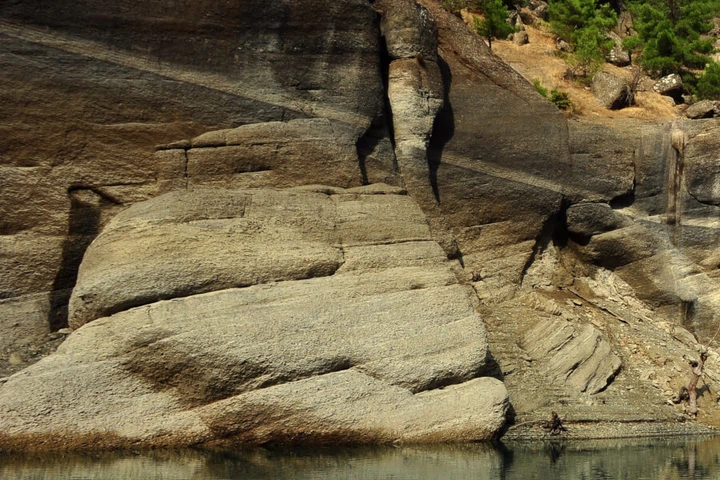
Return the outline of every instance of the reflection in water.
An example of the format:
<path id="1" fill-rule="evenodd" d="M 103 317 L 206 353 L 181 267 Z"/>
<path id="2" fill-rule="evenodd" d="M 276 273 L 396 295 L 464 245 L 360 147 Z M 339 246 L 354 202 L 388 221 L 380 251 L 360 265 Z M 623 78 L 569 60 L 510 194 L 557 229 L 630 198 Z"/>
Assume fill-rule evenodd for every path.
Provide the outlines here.
<path id="1" fill-rule="evenodd" d="M 0 478 L 10 480 L 76 480 L 123 479 L 127 480 L 178 479 L 216 480 L 223 479 L 263 480 L 274 479 L 309 480 L 334 479 L 389 479 L 418 480 L 424 479 L 533 480 L 675 480 L 686 479 L 701 480 L 720 479 L 720 438 L 704 439 L 650 439 L 567 442 L 562 441 L 517 443 L 501 445 L 473 444 L 421 447 L 394 447 L 315 449 L 255 449 L 231 451 L 153 451 L 141 453 L 74 454 L 35 456 L 0 455 Z"/>

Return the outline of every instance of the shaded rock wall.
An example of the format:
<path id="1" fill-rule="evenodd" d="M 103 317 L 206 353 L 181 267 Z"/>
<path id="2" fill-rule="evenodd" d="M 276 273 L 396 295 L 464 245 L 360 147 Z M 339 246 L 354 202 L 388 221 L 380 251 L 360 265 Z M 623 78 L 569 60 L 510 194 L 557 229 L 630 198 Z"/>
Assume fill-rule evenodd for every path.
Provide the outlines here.
<path id="1" fill-rule="evenodd" d="M 0 280 L 0 299 L 13 298 L 14 306 L 24 295 L 43 294 L 49 301 L 34 314 L 38 324 L 45 315 L 49 326 L 38 333 L 67 325 L 67 302 L 84 249 L 110 218 L 122 208 L 162 192 L 185 187 L 187 177 L 226 176 L 226 171 L 213 172 L 199 156 L 153 156 L 156 147 L 218 128 L 320 116 L 328 119 L 349 135 L 344 141 L 349 153 L 333 157 L 347 177 L 344 187 L 363 183 L 354 144 L 382 112 L 383 99 L 376 14 L 366 1 L 240 2 L 65 2 L 28 1 L 5 2 L 0 8 L 0 54 L 3 110 L 0 120 L 3 141 L 0 152 L 0 269 L 5 273 Z M 393 163 L 377 146 L 381 138 L 369 142 L 369 165 Z M 309 168 L 292 171 L 294 185 L 318 182 Z M 13 315 L 1 303 L 0 317 Z M 39 305 L 36 297 L 27 297 L 28 306 Z"/>

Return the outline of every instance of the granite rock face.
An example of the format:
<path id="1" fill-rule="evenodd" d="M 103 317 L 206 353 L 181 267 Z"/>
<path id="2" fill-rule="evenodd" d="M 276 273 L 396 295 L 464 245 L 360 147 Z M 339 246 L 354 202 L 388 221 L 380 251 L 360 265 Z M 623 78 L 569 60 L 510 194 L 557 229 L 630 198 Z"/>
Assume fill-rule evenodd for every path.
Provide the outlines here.
<path id="1" fill-rule="evenodd" d="M 477 300 L 471 287 L 459 284 L 440 246 L 433 240 L 421 211 L 408 196 L 374 190 L 336 191 L 332 194 L 303 191 L 203 190 L 162 196 L 128 209 L 113 220 L 85 256 L 71 305 L 72 324 L 94 321 L 76 330 L 55 354 L 11 378 L 0 391 L 2 426 L 0 448 L 16 448 L 26 438 L 26 448 L 64 448 L 81 446 L 88 437 L 109 448 L 141 443 L 146 446 L 239 443 L 366 443 L 458 441 L 490 438 L 504 424 L 508 397 L 500 380 L 480 377 L 489 369 L 486 331 L 475 309 Z M 50 424 L 42 420 L 49 408 L 56 412 Z"/>
<path id="2" fill-rule="evenodd" d="M 716 329 L 720 306 L 716 119 L 668 123 L 629 121 L 608 125 L 568 119 L 488 49 L 482 40 L 434 0 L 231 2 L 197 2 L 179 9 L 160 2 L 135 7 L 92 0 L 47 4 L 21 0 L 2 6 L 0 56 L 8 108 L 0 123 L 8 138 L 0 169 L 0 312 L 0 360 L 0 396 L 0 449 L 194 445 L 209 444 L 429 442 L 491 438 L 504 426 L 509 397 L 520 424 L 537 425 L 561 405 L 578 425 L 607 422 L 618 436 L 627 433 L 616 421 L 677 423 L 683 409 L 667 402 L 687 379 L 684 366 Z M 720 424 L 718 404 L 701 398 L 701 423 Z M 69 318 L 73 332 L 55 354 L 20 372 L 55 347 Z M 715 353 L 711 353 L 707 380 L 713 392 L 720 387 Z"/>

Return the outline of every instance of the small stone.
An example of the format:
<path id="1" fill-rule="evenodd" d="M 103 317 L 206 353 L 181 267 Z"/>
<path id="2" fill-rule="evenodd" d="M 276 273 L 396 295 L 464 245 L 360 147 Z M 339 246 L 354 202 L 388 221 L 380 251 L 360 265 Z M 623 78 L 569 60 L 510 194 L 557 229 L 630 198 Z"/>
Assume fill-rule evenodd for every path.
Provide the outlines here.
<path id="1" fill-rule="evenodd" d="M 0 378 L 0 385 L 4 384 L 5 383 L 9 380 L 9 377 L 2 377 L 4 378 Z"/>
<path id="2" fill-rule="evenodd" d="M 68 328 L 62 328 L 57 331 L 57 333 L 64 335 L 68 335 L 72 333 L 72 329 Z"/>
<path id="3" fill-rule="evenodd" d="M 613 32 L 609 32 L 606 37 L 614 42 L 613 48 L 607 53 L 606 58 L 607 61 L 617 66 L 621 67 L 626 66 L 631 64 L 631 60 L 629 52 L 622 49 L 622 39 L 618 35 Z"/>
<path id="4" fill-rule="evenodd" d="M 583 304 L 582 302 L 576 299 L 573 299 L 572 301 L 574 305 L 578 306 L 582 306 Z"/>
<path id="5" fill-rule="evenodd" d="M 556 48 L 561 51 L 568 53 L 572 53 L 573 50 L 571 45 L 564 41 L 565 40 L 558 39 L 556 43 Z"/>

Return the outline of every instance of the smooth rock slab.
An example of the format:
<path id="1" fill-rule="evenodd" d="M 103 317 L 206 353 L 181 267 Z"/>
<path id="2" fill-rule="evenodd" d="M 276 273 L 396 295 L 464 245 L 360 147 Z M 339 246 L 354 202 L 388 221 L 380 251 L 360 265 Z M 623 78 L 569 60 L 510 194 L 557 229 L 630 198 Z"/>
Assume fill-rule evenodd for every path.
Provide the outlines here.
<path id="1" fill-rule="evenodd" d="M 202 190 L 175 192 L 136 205 L 119 214 L 90 246 L 84 257 L 70 304 L 70 326 L 76 328 L 93 319 L 152 302 L 200 293 L 275 281 L 292 280 L 330 275 L 344 263 L 343 248 L 349 246 L 431 240 L 425 216 L 409 197 L 402 195 L 361 195 L 337 189 L 341 194 L 332 195 L 303 190 Z"/>
<path id="2" fill-rule="evenodd" d="M 441 246 L 431 238 L 425 215 L 402 190 L 377 186 L 348 190 L 319 186 L 288 190 L 205 190 L 177 192 L 140 203 L 117 215 L 87 252 L 71 304 L 76 329 L 54 354 L 9 378 L 0 388 L 0 450 L 57 449 L 284 443 L 367 443 L 468 441 L 492 438 L 504 424 L 508 401 L 503 383 L 484 377 L 489 356 L 485 325 L 475 309 L 478 299 L 471 285 L 460 285 Z"/>
<path id="3" fill-rule="evenodd" d="M 492 437 L 504 422 L 508 399 L 501 381 L 478 377 L 484 370 L 488 347 L 483 324 L 473 306 L 473 291 L 458 284 L 447 267 L 439 262 L 434 268 L 404 267 L 296 281 L 234 289 L 155 303 L 91 322 L 73 333 L 56 353 L 10 378 L 0 389 L 0 449 L 142 446 L 176 446 L 203 443 L 369 443 L 398 441 L 419 442 L 477 440 Z"/>

